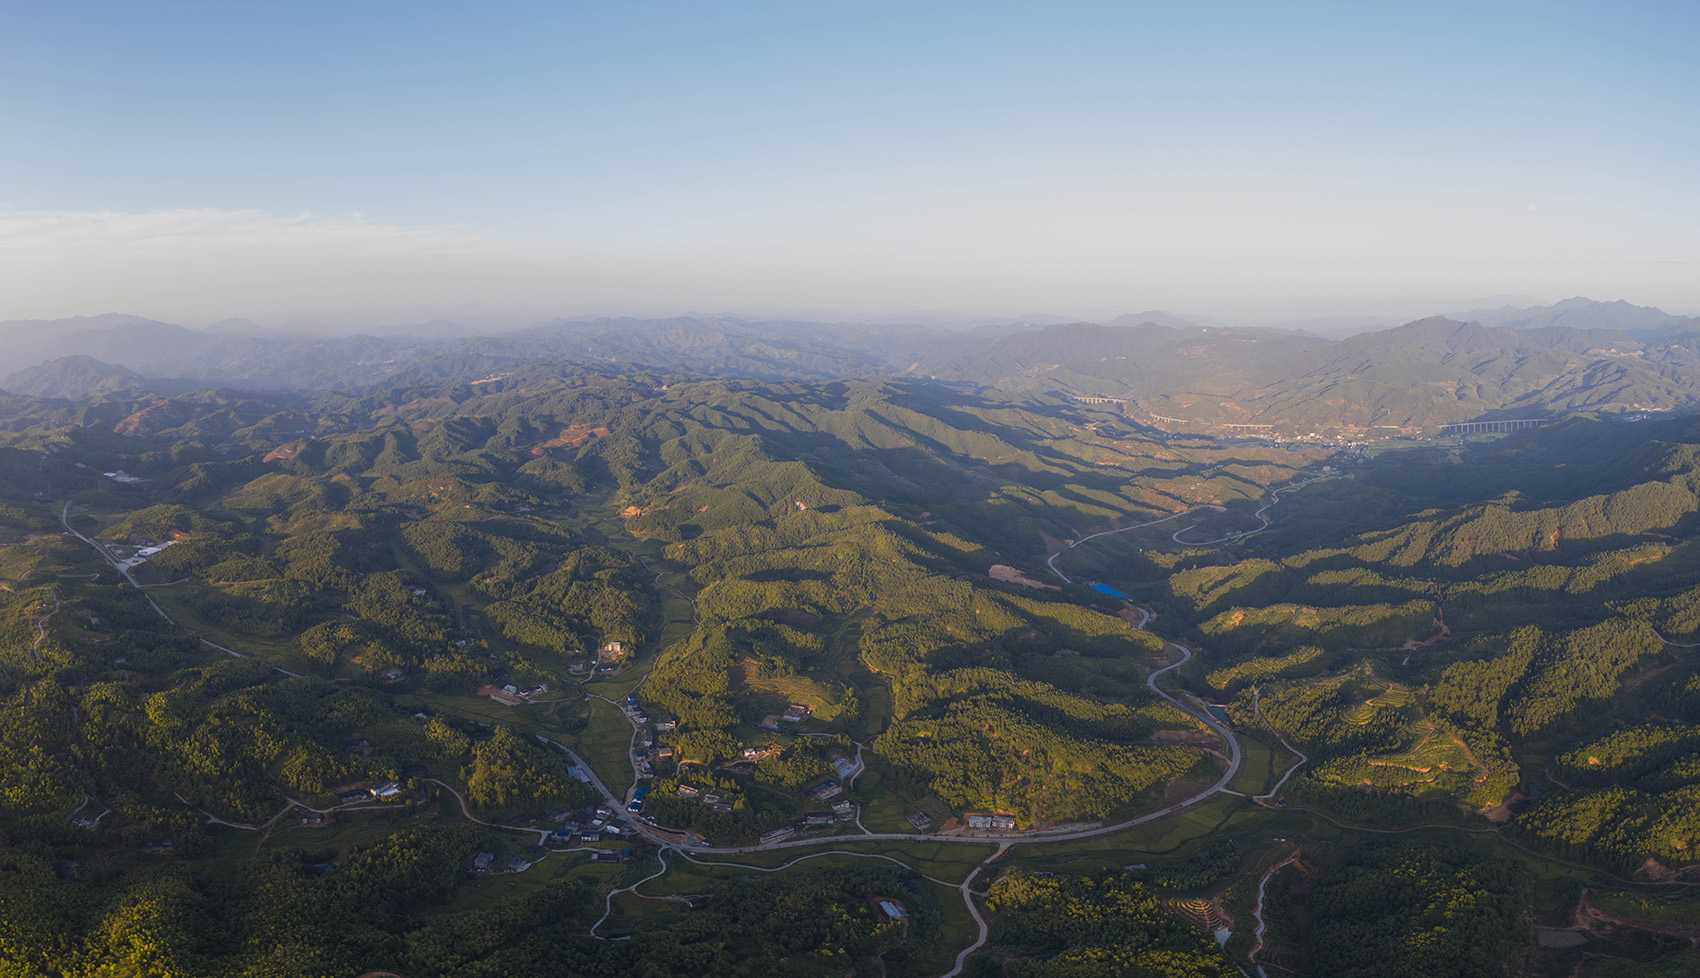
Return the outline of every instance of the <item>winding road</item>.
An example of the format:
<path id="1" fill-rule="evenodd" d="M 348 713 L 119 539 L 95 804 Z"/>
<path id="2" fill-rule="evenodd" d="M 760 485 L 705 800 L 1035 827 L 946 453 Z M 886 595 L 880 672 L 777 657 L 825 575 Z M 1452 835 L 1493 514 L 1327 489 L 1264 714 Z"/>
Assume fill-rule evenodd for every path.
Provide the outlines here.
<path id="1" fill-rule="evenodd" d="M 1047 565 L 1052 572 L 1066 582 L 1072 583 L 1071 579 L 1055 566 L 1055 560 L 1077 547 L 1091 540 L 1107 536 L 1161 524 L 1181 517 L 1191 512 L 1189 510 L 1148 522 L 1095 533 L 1081 538 L 1047 559 Z"/>
<path id="2" fill-rule="evenodd" d="M 135 579 L 128 569 L 115 557 L 105 545 L 80 533 L 72 527 L 68 520 L 68 510 L 71 502 L 68 498 L 62 506 L 61 521 L 66 530 L 91 547 L 145 598 L 156 613 L 168 623 L 177 624 Z"/>
<path id="3" fill-rule="evenodd" d="M 32 654 L 38 665 L 46 665 L 39 652 L 40 646 L 47 636 L 46 627 L 46 622 L 59 612 L 61 608 L 61 603 L 56 590 L 50 591 L 53 601 L 53 609 L 41 617 L 37 622 L 38 634 L 32 645 Z"/>
<path id="4" fill-rule="evenodd" d="M 887 860 L 914 869 L 896 858 L 876 853 L 852 853 L 830 848 L 804 855 L 772 869 L 739 864 L 699 861 L 693 854 L 739 855 L 780 850 L 840 846 L 847 842 L 909 842 L 993 845 L 996 849 L 955 886 L 977 928 L 976 940 L 957 954 L 954 967 L 943 978 L 960 976 L 969 957 L 989 940 L 989 925 L 976 904 L 971 886 L 984 870 L 1017 845 L 1074 841 L 1111 835 L 1180 813 L 1220 794 L 1243 795 L 1228 788 L 1243 768 L 1243 750 L 1231 731 L 1208 712 L 1160 688 L 1158 679 L 1192 659 L 1193 650 L 1173 642 L 1167 644 L 1180 658 L 1149 673 L 1145 683 L 1155 695 L 1200 722 L 1222 741 L 1227 768 L 1214 784 L 1163 809 L 1110 824 L 976 834 L 945 834 L 873 832 L 852 836 L 825 836 L 761 845 L 718 848 L 691 842 L 688 835 L 655 826 L 629 812 L 625 795 L 616 795 L 582 756 L 558 741 L 540 738 L 563 752 L 589 778 L 589 783 L 612 809 L 629 817 L 636 833 L 657 846 L 661 866 L 656 872 L 606 895 L 604 915 L 591 927 L 592 935 L 604 940 L 625 940 L 595 934 L 611 915 L 613 899 L 667 873 L 668 851 L 703 865 L 730 865 L 754 871 L 776 872 L 806 860 L 835 853 Z M 69 500 L 60 514 L 66 530 L 90 546 L 146 599 L 163 620 L 178 625 L 103 544 L 76 531 L 69 523 Z M 1057 558 L 1087 541 L 1176 520 L 1187 513 L 1177 513 L 1168 517 L 1087 535 L 1046 560 L 1051 571 L 1067 583 L 1071 578 L 1056 566 Z M 462 793 L 443 781 L 426 778 L 454 796 L 464 817 L 475 823 L 548 839 L 549 830 L 490 823 L 473 815 Z M 700 621 L 694 599 L 661 581 L 657 572 L 656 583 L 690 602 L 694 619 Z M 1153 618 L 1150 611 L 1128 603 L 1142 614 L 1137 628 L 1143 630 Z M 202 637 L 205 645 L 236 657 L 248 657 Z M 1279 500 L 1279 493 L 1308 483 L 1284 487 L 1257 513 L 1259 517 Z M 850 778 L 863 770 L 862 745 L 858 744 L 857 769 Z M 1257 530 L 1233 537 L 1240 540 Z M 646 569 L 654 569 L 634 554 Z M 290 671 L 275 667 L 280 672 L 294 677 Z M 926 876 L 940 885 L 952 885 Z"/>
<path id="5" fill-rule="evenodd" d="M 958 888 L 968 913 L 978 926 L 976 940 L 957 954 L 952 969 L 940 978 L 956 978 L 963 972 L 967 959 L 989 941 L 989 923 L 981 913 L 974 899 L 971 884 L 980 871 L 1003 856 L 1014 842 L 1001 842 L 995 852 L 968 874 Z"/>
<path id="6" fill-rule="evenodd" d="M 615 938 L 600 937 L 596 932 L 612 913 L 612 904 L 614 897 L 623 892 L 634 891 L 644 883 L 663 875 L 667 872 L 666 855 L 668 848 L 663 848 L 658 851 L 657 856 L 661 866 L 656 872 L 637 881 L 627 887 L 611 890 L 606 896 L 604 913 L 589 929 L 590 936 L 603 940 L 615 940 L 624 941 L 632 939 L 631 935 Z"/>
<path id="7" fill-rule="evenodd" d="M 1201 722 L 1222 740 L 1228 761 L 1227 769 L 1216 783 L 1189 798 L 1160 810 L 1112 824 L 1079 829 L 1063 828 L 976 836 L 870 832 L 849 838 L 856 842 L 872 841 L 995 844 L 996 850 L 972 870 L 958 887 L 966 910 L 977 926 L 976 940 L 958 954 L 953 969 L 940 978 L 958 978 L 970 956 L 989 940 L 989 926 L 975 902 L 971 884 L 981 871 L 1000 858 L 1014 845 L 1078 840 L 1113 834 L 1176 814 L 1221 793 L 1241 795 L 1228 788 L 1244 764 L 1241 745 L 1228 729 L 1205 710 L 1198 710 L 1182 699 L 1165 692 L 1157 683 L 1160 677 L 1186 663 L 1194 652 L 1176 642 L 1168 645 L 1181 654 L 1178 660 L 1152 672 L 1145 683 L 1156 695 Z M 637 832 L 664 852 L 671 850 L 701 865 L 729 865 L 772 872 L 837 850 L 813 853 L 769 870 L 738 863 L 710 863 L 693 858 L 692 853 L 708 852 L 732 855 L 845 843 L 846 837 L 832 836 L 742 847 L 708 847 L 683 841 L 683 833 L 663 835 L 660 829 L 636 817 L 631 818 Z M 625 799 L 615 796 L 582 757 L 558 741 L 547 740 L 587 773 L 593 786 L 614 809 L 625 812 Z M 664 868 L 627 888 L 609 894 L 606 911 L 591 933 L 609 917 L 613 896 L 666 873 Z M 907 866 L 899 860 L 878 854 L 844 853 L 885 859 Z M 1141 609 L 1145 621 L 1152 617 Z"/>
<path id="8" fill-rule="evenodd" d="M 1295 863 L 1299 857 L 1297 851 L 1285 860 L 1268 870 L 1260 880 L 1254 911 L 1254 917 L 1257 922 L 1254 933 L 1255 942 L 1248 954 L 1248 959 L 1262 978 L 1268 978 L 1265 969 L 1257 963 L 1256 959 L 1263 946 L 1266 929 L 1263 913 L 1267 884 L 1276 872 L 1288 865 Z"/>
<path id="9" fill-rule="evenodd" d="M 1115 823 L 1079 828 L 1067 827 L 981 834 L 870 833 L 853 837 L 856 842 L 874 841 L 985 844 L 1073 841 L 1113 834 L 1175 814 L 1221 793 L 1240 794 L 1226 789 L 1239 772 L 1244 760 L 1240 746 L 1229 730 L 1206 711 L 1197 710 L 1191 704 L 1164 691 L 1157 684 L 1158 678 L 1188 661 L 1194 655 L 1190 649 L 1175 643 L 1168 645 L 1181 653 L 1180 659 L 1150 674 L 1146 684 L 1156 695 L 1203 723 L 1223 741 L 1228 764 L 1227 770 L 1213 785 L 1188 798 L 1160 810 Z M 662 834 L 658 828 L 634 816 L 633 821 L 639 833 L 656 844 L 686 851 L 734 855 L 807 847 L 845 842 L 845 837 L 830 836 L 737 847 L 717 847 L 679 842 Z M 613 794 L 578 754 L 556 741 L 550 742 L 590 775 L 592 784 L 610 805 L 624 811 L 623 798 Z"/>
<path id="10" fill-rule="evenodd" d="M 1285 748 L 1298 758 L 1298 762 L 1292 765 L 1269 791 L 1262 795 L 1255 796 L 1253 800 L 1259 804 L 1263 804 L 1275 798 L 1285 784 L 1299 768 L 1308 762 L 1309 758 L 1287 741 L 1283 735 L 1261 714 L 1260 703 L 1261 694 L 1259 688 L 1254 688 L 1254 713 L 1275 736 Z"/>
<path id="11" fill-rule="evenodd" d="M 1270 492 L 1270 501 L 1266 503 L 1253 514 L 1261 523 L 1260 527 L 1252 530 L 1233 533 L 1215 539 L 1204 541 L 1185 541 L 1180 539 L 1180 534 L 1194 527 L 1185 527 L 1175 532 L 1171 537 L 1174 542 L 1186 546 L 1206 546 L 1221 543 L 1239 542 L 1266 530 L 1273 524 L 1263 515 L 1266 511 L 1280 502 L 1281 493 L 1290 492 L 1329 477 L 1325 475 L 1320 475 L 1298 483 L 1290 483 Z"/>
<path id="12" fill-rule="evenodd" d="M 448 791 L 458 802 L 464 817 L 475 823 L 491 827 L 529 834 L 534 833 L 538 835 L 540 843 L 546 841 L 550 833 L 549 829 L 533 829 L 520 826 L 504 825 L 483 820 L 472 814 L 466 801 L 459 791 L 446 783 L 434 778 L 421 778 L 422 781 L 438 785 Z"/>

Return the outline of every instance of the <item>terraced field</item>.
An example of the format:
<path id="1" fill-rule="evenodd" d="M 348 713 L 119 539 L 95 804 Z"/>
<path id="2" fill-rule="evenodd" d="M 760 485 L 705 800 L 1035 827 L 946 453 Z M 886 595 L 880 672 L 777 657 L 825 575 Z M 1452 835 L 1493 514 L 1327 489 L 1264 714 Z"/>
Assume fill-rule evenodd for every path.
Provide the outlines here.
<path id="1" fill-rule="evenodd" d="M 1371 767 L 1408 771 L 1412 776 L 1407 784 L 1436 782 L 1442 772 L 1465 775 L 1478 782 L 1486 779 L 1486 769 L 1475 760 L 1461 740 L 1438 729 L 1433 722 L 1426 719 L 1418 719 L 1409 724 L 1408 733 L 1416 737 L 1414 745 L 1408 750 L 1398 753 L 1369 758 L 1366 762 Z"/>

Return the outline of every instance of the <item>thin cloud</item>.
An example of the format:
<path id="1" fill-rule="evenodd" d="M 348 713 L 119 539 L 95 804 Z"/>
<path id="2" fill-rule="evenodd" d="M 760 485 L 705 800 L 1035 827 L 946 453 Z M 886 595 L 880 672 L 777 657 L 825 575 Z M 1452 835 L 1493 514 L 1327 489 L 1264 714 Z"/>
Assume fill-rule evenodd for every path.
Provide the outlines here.
<path id="1" fill-rule="evenodd" d="M 279 216 L 251 210 L 179 209 L 145 212 L 37 210 L 29 211 L 0 211 L 0 249 L 28 261 L 50 261 L 75 252 L 112 252 L 133 249 L 204 249 L 351 246 L 369 249 L 412 251 L 423 248 L 442 251 L 475 250 L 485 247 L 477 235 L 463 228 L 436 226 L 399 226 L 366 220 L 358 215 L 342 218 L 328 218 L 307 214 Z"/>
<path id="2" fill-rule="evenodd" d="M 457 302 L 514 284 L 503 270 L 522 268 L 536 256 L 491 241 L 472 228 L 437 225 L 413 226 L 381 223 L 360 216 L 276 215 L 254 210 L 181 209 L 144 212 L 37 210 L 0 211 L 0 319 L 45 317 L 110 310 L 192 319 L 247 313 L 285 315 L 290 311 L 383 304 Z"/>

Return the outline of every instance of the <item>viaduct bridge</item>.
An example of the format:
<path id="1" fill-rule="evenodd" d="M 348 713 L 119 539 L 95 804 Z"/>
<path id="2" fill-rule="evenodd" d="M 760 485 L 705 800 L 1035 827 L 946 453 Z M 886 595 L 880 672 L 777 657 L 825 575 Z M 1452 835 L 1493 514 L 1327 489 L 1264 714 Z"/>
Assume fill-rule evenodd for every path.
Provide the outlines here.
<path id="1" fill-rule="evenodd" d="M 1550 419 L 1518 419 L 1514 420 L 1483 421 L 1441 425 L 1440 434 L 1462 434 L 1492 432 L 1506 432 L 1520 430 L 1542 426 L 1548 423 Z"/>

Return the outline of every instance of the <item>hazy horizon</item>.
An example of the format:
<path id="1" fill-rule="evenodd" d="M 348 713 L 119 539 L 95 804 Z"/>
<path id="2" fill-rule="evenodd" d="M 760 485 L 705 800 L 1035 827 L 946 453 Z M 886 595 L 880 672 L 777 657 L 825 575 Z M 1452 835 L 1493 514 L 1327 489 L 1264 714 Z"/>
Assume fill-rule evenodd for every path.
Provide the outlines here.
<path id="1" fill-rule="evenodd" d="M 251 327 L 260 332 L 316 334 L 334 337 L 364 332 L 406 334 L 448 323 L 468 329 L 465 336 L 492 335 L 553 324 L 629 319 L 641 322 L 681 320 L 801 323 L 820 325 L 970 329 L 983 326 L 1042 326 L 1072 323 L 1132 324 L 1147 316 L 1159 321 L 1172 319 L 1203 327 L 1281 329 L 1343 335 L 1385 329 L 1436 316 L 1468 321 L 1472 313 L 1501 309 L 1545 308 L 1577 299 L 1608 303 L 1626 300 L 1576 296 L 1559 299 L 1501 295 L 1447 299 L 1401 296 L 1377 303 L 1331 306 L 1327 303 L 1299 304 L 1261 316 L 1214 310 L 1141 309 L 1064 311 L 1032 310 L 1018 314 L 940 309 L 878 311 L 830 310 L 802 307 L 706 310 L 691 309 L 632 312 L 617 310 L 525 315 L 486 309 L 382 308 L 324 311 L 316 314 L 266 318 L 240 315 L 177 319 L 121 310 L 43 317 L 0 318 L 0 323 L 51 322 L 97 326 L 112 318 L 159 322 L 199 331 L 228 331 Z M 1661 309 L 1673 315 L 1688 315 L 1683 310 Z M 1307 315 L 1305 309 L 1325 310 Z"/>
<path id="2" fill-rule="evenodd" d="M 1700 27 L 1700 11 L 1682 4 L 1428 5 L 1413 11 L 1326 4 L 1168 9 L 1118 5 L 862 7 L 850 12 L 765 4 L 708 10 L 508 6 L 499 10 L 305 4 L 284 16 L 258 8 L 189 4 L 160 9 L 101 2 L 93 11 L 42 5 L 16 10 L 0 43 L 0 133 L 0 319 L 52 318 L 113 310 L 176 322 L 357 318 L 360 309 L 418 310 L 425 319 L 816 310 L 821 318 L 888 319 L 942 310 L 973 318 L 1101 318 L 1155 308 L 1248 321 L 1409 314 L 1400 296 L 1587 296 L 1700 314 L 1700 193 L 1694 186 L 1696 75 L 1685 44 Z"/>

